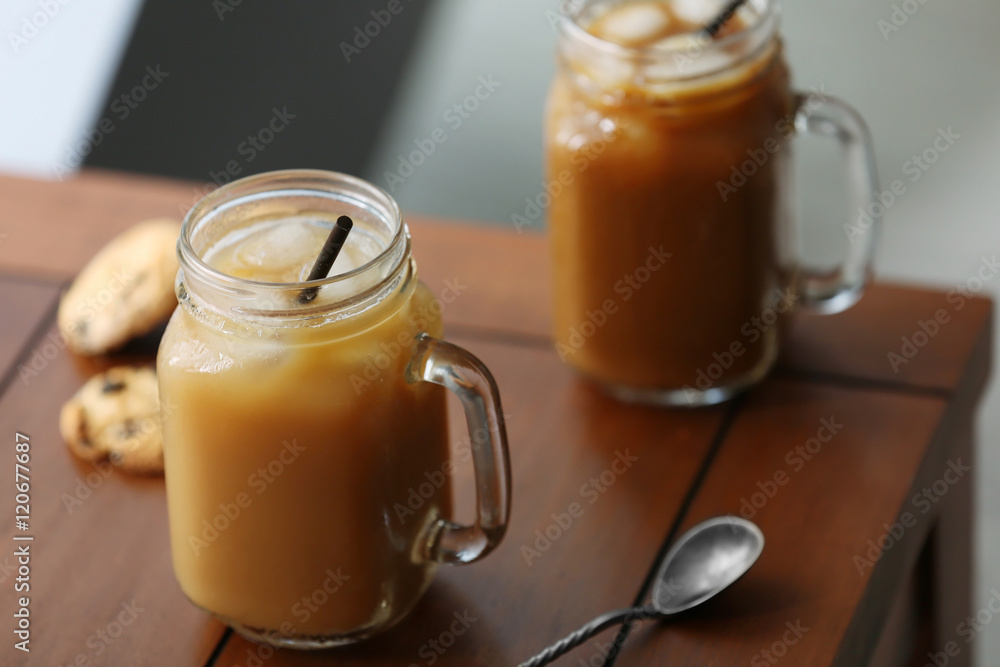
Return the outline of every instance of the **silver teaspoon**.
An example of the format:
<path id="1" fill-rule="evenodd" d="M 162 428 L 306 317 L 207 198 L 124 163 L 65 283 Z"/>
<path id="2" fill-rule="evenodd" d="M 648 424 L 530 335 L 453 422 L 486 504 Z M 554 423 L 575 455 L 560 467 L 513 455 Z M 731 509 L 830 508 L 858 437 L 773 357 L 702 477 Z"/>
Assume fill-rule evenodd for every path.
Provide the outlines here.
<path id="1" fill-rule="evenodd" d="M 519 665 L 519 667 L 540 667 L 551 662 L 606 628 L 625 622 L 648 619 L 660 619 L 692 608 L 711 598 L 739 579 L 756 561 L 763 550 L 764 536 L 754 523 L 736 516 L 719 516 L 705 521 L 693 527 L 678 539 L 662 560 L 656 576 L 651 605 L 615 610 L 597 617 L 571 634 Z"/>

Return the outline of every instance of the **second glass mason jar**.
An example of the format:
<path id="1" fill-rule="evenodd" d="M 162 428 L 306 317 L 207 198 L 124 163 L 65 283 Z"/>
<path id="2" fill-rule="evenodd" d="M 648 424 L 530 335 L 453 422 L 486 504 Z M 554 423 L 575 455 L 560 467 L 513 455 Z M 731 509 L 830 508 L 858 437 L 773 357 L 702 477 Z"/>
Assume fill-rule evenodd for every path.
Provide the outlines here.
<path id="1" fill-rule="evenodd" d="M 408 231 L 391 196 L 360 179 L 328 172 L 289 171 L 258 175 L 228 184 L 201 200 L 186 217 L 179 242 L 178 306 L 165 332 L 158 355 L 168 506 L 175 573 L 184 592 L 193 602 L 251 638 L 289 647 L 318 648 L 356 641 L 384 629 L 406 615 L 429 585 L 437 563 L 470 563 L 491 551 L 504 535 L 509 509 L 509 464 L 498 391 L 488 371 L 470 353 L 437 339 L 442 333 L 439 303 L 417 278 Z M 478 495 L 476 525 L 463 526 L 451 523 L 451 479 L 444 386 L 457 394 L 466 409 Z M 348 214 L 355 225 L 329 279 L 304 281 L 336 218 Z M 319 289 L 312 302 L 299 298 L 306 286 Z"/>
<path id="2" fill-rule="evenodd" d="M 703 405 L 725 400 L 763 377 L 774 363 L 787 313 L 803 305 L 831 313 L 851 306 L 860 296 L 868 276 L 878 224 L 851 242 L 846 260 L 836 271 L 820 274 L 800 268 L 792 219 L 790 140 L 798 130 L 832 136 L 845 148 L 853 204 L 866 210 L 878 192 L 870 142 L 864 123 L 850 108 L 821 92 L 809 96 L 791 91 L 778 28 L 777 10 L 772 0 L 749 0 L 713 40 L 700 31 L 722 4 L 664 0 L 624 1 L 583 1 L 575 15 L 562 22 L 558 42 L 558 71 L 550 92 L 546 123 L 547 180 L 553 193 L 548 216 L 553 252 L 555 285 L 554 334 L 559 357 L 624 400 L 674 405 Z"/>

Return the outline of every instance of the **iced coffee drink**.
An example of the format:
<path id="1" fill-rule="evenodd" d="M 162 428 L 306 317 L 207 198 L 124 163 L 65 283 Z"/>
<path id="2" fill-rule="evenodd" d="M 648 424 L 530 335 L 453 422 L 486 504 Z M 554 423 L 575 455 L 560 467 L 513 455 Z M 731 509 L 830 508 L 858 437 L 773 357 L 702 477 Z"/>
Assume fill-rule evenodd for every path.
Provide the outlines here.
<path id="1" fill-rule="evenodd" d="M 559 69 L 549 96 L 546 124 L 547 179 L 564 186 L 550 204 L 548 219 L 555 265 L 554 334 L 560 358 L 625 399 L 670 404 L 702 404 L 723 400 L 764 375 L 775 361 L 784 318 L 801 297 L 789 212 L 789 142 L 801 102 L 791 91 L 774 9 L 770 1 L 747 2 L 712 39 L 700 32 L 724 3 L 677 0 L 636 0 L 629 2 L 589 2 L 563 24 L 558 51 Z"/>
<path id="2" fill-rule="evenodd" d="M 430 582 L 437 562 L 454 560 L 439 550 L 452 514 L 444 388 L 421 373 L 442 333 L 439 305 L 416 276 L 407 234 L 389 197 L 362 182 L 317 172 L 291 172 L 307 175 L 285 186 L 259 177 L 234 184 L 188 216 L 181 242 L 180 303 L 164 335 L 157 363 L 164 406 L 165 461 L 174 568 L 182 589 L 192 601 L 253 638 L 290 646 L 319 647 L 356 640 L 389 626 L 412 608 Z M 304 304 L 297 296 L 336 218 L 346 212 L 356 218 L 354 231 L 313 301 Z M 502 533 L 502 526 L 490 526 L 490 548 Z M 496 423 L 490 432 L 500 440 L 487 446 L 505 447 Z M 302 183 L 329 191 L 301 194 Z"/>

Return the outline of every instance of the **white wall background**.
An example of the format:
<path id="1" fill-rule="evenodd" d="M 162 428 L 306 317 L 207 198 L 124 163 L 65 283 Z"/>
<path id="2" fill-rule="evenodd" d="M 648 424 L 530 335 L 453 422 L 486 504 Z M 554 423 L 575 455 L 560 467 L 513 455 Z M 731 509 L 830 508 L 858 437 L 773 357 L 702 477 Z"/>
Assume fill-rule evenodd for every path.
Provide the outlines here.
<path id="1" fill-rule="evenodd" d="M 120 60 L 142 0 L 1 0 L 0 5 L 0 166 L 0 170 L 40 176 L 54 176 L 56 164 L 70 159 L 79 162 L 78 153 L 69 153 L 96 121 Z"/>

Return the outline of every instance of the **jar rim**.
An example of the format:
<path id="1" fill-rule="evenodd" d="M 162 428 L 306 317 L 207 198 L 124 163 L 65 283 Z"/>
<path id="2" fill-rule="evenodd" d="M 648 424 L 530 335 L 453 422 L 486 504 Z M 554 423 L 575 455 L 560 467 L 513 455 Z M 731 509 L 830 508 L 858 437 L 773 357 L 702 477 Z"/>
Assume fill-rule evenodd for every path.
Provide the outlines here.
<path id="1" fill-rule="evenodd" d="M 408 235 L 398 203 L 386 191 L 363 179 L 339 172 L 310 169 L 288 169 L 260 173 L 230 182 L 214 190 L 195 203 L 184 218 L 177 244 L 177 252 L 182 269 L 195 269 L 201 278 L 207 278 L 231 288 L 297 290 L 309 287 L 319 288 L 351 279 L 368 271 L 385 259 Z M 392 238 L 380 252 L 361 265 L 347 272 L 315 280 L 286 283 L 259 281 L 230 275 L 212 266 L 201 257 L 191 244 L 191 236 L 197 224 L 207 215 L 229 206 L 281 192 L 332 192 L 328 189 L 317 187 L 324 184 L 328 186 L 347 185 L 356 188 L 384 207 L 388 221 L 395 226 Z"/>
<path id="2" fill-rule="evenodd" d="M 681 56 L 690 49 L 690 45 L 679 44 L 675 47 L 666 47 L 662 45 L 627 46 L 603 39 L 587 31 L 582 22 L 585 11 L 602 0 L 584 0 L 573 8 L 572 13 L 563 16 L 563 20 L 558 23 L 558 28 L 562 37 L 594 53 L 609 57 L 630 59 L 636 61 L 657 61 L 667 58 Z M 758 31 L 763 30 L 767 36 L 777 31 L 780 11 L 776 0 L 749 0 L 744 7 L 751 7 L 755 12 L 754 21 L 738 31 L 719 38 L 711 38 L 707 44 L 699 42 L 698 47 L 703 49 L 724 50 L 752 37 Z M 724 65 L 710 70 L 699 73 L 689 78 L 698 78 L 716 73 L 727 68 Z M 750 48 L 747 55 L 751 55 L 758 48 Z M 703 33 L 687 33 L 695 36 Z M 739 60 L 732 64 L 738 64 Z M 677 77 L 683 79 L 689 77 Z"/>

